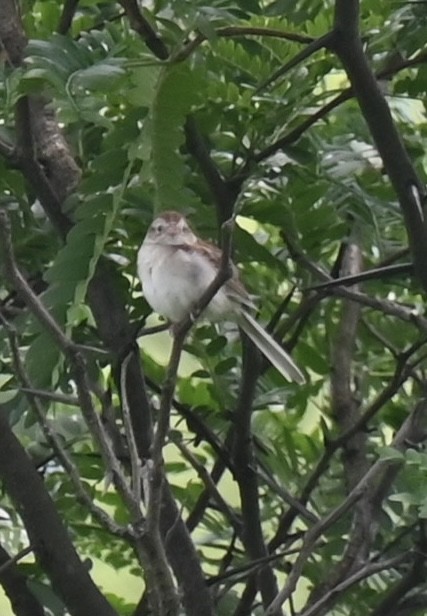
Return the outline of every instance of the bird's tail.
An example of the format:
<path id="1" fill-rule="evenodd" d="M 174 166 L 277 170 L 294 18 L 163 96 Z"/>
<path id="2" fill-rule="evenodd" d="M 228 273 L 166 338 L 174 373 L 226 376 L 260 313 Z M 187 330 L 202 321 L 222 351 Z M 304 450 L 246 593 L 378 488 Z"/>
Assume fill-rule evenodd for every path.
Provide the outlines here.
<path id="1" fill-rule="evenodd" d="M 239 317 L 239 324 L 252 341 L 276 369 L 289 381 L 294 381 L 299 384 L 305 383 L 305 378 L 303 374 L 287 352 L 275 341 L 249 313 L 242 311 Z"/>

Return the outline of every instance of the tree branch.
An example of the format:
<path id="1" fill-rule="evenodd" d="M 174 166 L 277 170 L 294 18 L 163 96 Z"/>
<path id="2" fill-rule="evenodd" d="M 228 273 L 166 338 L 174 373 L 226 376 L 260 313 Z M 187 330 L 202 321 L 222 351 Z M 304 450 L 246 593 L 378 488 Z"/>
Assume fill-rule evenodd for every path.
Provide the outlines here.
<path id="1" fill-rule="evenodd" d="M 427 227 L 424 212 L 425 189 L 415 170 L 393 121 L 390 110 L 374 74 L 369 65 L 364 52 L 359 30 L 359 0 L 336 0 L 335 9 L 334 40 L 331 45 L 344 67 L 352 85 L 352 89 L 371 133 L 388 175 L 399 200 L 406 226 L 416 273 L 425 290 L 427 290 L 427 271 L 425 267 L 427 260 Z"/>
<path id="2" fill-rule="evenodd" d="M 330 42 L 333 36 L 333 32 L 329 32 L 324 35 L 311 41 L 308 45 L 276 71 L 255 90 L 257 94 L 279 79 L 281 77 L 287 72 L 302 62 L 320 49 L 324 48 L 328 48 Z"/>
<path id="3" fill-rule="evenodd" d="M 195 529 L 202 519 L 206 508 L 208 506 L 211 494 L 207 487 L 200 495 L 193 508 L 190 512 L 186 521 L 186 526 L 191 533 Z M 221 456 L 216 459 L 210 474 L 210 480 L 215 486 L 219 482 L 227 466 L 233 473 L 232 464 L 228 465 L 225 461 L 223 456 Z M 231 426 L 227 433 L 224 443 L 227 450 L 233 439 L 234 430 L 234 426 Z"/>
<path id="4" fill-rule="evenodd" d="M 251 420 L 253 404 L 260 367 L 260 356 L 256 347 L 245 337 L 243 341 L 243 367 L 239 395 L 235 411 L 234 452 L 234 460 L 235 478 L 238 484 L 241 502 L 243 526 L 242 540 L 249 559 L 254 560 L 265 558 L 268 554 L 262 531 L 256 464 L 253 448 L 251 429 Z M 277 582 L 271 567 L 269 563 L 260 568 L 256 575 L 257 585 L 260 591 L 264 608 L 269 605 L 278 591 Z M 280 606 L 273 612 L 274 616 L 280 616 L 282 612 Z"/>
<path id="5" fill-rule="evenodd" d="M 411 308 L 401 305 L 397 302 L 393 302 L 389 300 L 371 297 L 366 294 L 337 286 L 327 290 L 329 294 L 348 299 L 370 308 L 380 311 L 387 315 L 396 317 L 406 322 L 413 323 L 421 332 L 427 332 L 427 319 L 418 313 L 415 307 Z M 284 236 L 293 258 L 309 272 L 319 279 L 325 282 L 332 282 L 334 281 L 322 266 L 314 262 L 291 240 L 289 236 Z M 324 297 L 326 293 L 324 289 L 319 289 L 320 296 Z"/>
<path id="6" fill-rule="evenodd" d="M 422 521 L 420 533 L 421 535 L 420 545 L 416 546 L 416 550 L 413 556 L 413 561 L 408 571 L 396 582 L 372 611 L 371 616 L 387 616 L 397 610 L 396 608 L 403 605 L 403 598 L 409 594 L 419 583 L 424 583 L 425 577 L 426 549 L 424 531 L 423 527 L 424 523 Z"/>
<path id="7" fill-rule="evenodd" d="M 321 458 L 312 472 L 303 489 L 299 498 L 299 502 L 304 505 L 308 502 L 309 497 L 328 467 L 333 455 L 355 434 L 367 428 L 369 422 L 384 406 L 396 393 L 401 386 L 409 376 L 409 371 L 406 365 L 410 357 L 419 347 L 420 343 L 417 341 L 406 353 L 401 355 L 397 364 L 395 372 L 389 382 L 366 408 L 361 413 L 359 419 L 343 433 L 333 440 L 327 440 L 325 450 Z M 276 534 L 272 539 L 270 543 L 270 549 L 276 549 L 283 541 L 297 514 L 297 510 L 291 507 L 282 518 Z"/>
<path id="8" fill-rule="evenodd" d="M 63 35 L 67 34 L 72 25 L 72 22 L 80 0 L 64 0 L 63 8 L 62 11 L 57 28 L 57 32 Z"/>
<path id="9" fill-rule="evenodd" d="M 353 355 L 361 309 L 360 305 L 348 300 L 343 300 L 336 337 L 333 343 L 332 356 L 331 391 L 331 407 L 332 413 L 342 432 L 346 432 L 349 427 L 353 426 L 360 417 L 360 409 L 355 394 L 352 390 L 352 369 Z M 367 437 L 361 433 L 355 433 L 352 437 L 347 440 L 343 446 L 344 465 L 347 483 L 347 487 L 351 489 L 365 472 L 366 459 L 364 453 L 364 444 Z M 357 274 L 361 268 L 361 252 L 357 243 L 353 241 L 348 243 L 344 255 L 343 264 L 344 274 Z"/>
<path id="10" fill-rule="evenodd" d="M 289 32 L 273 28 L 240 26 L 228 26 L 215 29 L 215 35 L 220 38 L 232 38 L 249 36 L 268 37 L 277 38 L 299 43 L 306 44 L 312 43 L 314 39 L 309 36 L 297 33 Z M 173 61 L 178 62 L 185 60 L 207 39 L 203 33 L 198 32 L 195 37 L 187 43 L 173 55 Z"/>
<path id="11" fill-rule="evenodd" d="M 128 18 L 132 28 L 140 35 L 145 42 L 147 46 L 158 59 L 165 60 L 169 58 L 169 52 L 166 46 L 162 40 L 157 34 L 140 10 L 136 0 L 119 0 Z"/>
<path id="12" fill-rule="evenodd" d="M 204 465 L 196 457 L 180 438 L 171 437 L 171 440 L 180 452 L 183 458 L 189 462 L 203 483 L 207 492 L 224 516 L 234 529 L 237 535 L 241 533 L 241 522 L 239 518 L 228 504 L 221 494 L 214 481 Z"/>

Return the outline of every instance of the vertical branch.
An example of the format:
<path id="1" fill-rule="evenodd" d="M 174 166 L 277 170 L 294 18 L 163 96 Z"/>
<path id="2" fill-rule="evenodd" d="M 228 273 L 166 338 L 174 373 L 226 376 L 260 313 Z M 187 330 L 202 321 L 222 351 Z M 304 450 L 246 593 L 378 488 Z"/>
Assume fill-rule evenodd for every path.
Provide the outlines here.
<path id="1" fill-rule="evenodd" d="M 360 404 L 353 389 L 354 382 L 353 373 L 353 358 L 361 309 L 360 305 L 348 299 L 343 299 L 336 336 L 333 342 L 332 353 L 331 389 L 332 405 L 332 413 L 343 433 L 356 423 L 360 416 Z M 359 432 L 346 442 L 343 447 L 343 458 L 347 488 L 351 490 L 366 470 L 366 461 L 364 453 L 364 443 L 367 437 Z M 357 243 L 353 240 L 347 244 L 343 258 L 341 274 L 345 276 L 358 274 L 361 270 L 361 252 Z M 358 291 L 356 284 L 351 290 Z"/>
<path id="2" fill-rule="evenodd" d="M 260 355 L 255 346 L 245 337 L 244 341 L 243 369 L 239 397 L 235 410 L 234 457 L 235 478 L 238 484 L 241 501 L 243 528 L 242 537 L 246 552 L 251 560 L 256 560 L 268 556 L 268 551 L 263 538 L 259 500 L 256 464 L 253 448 L 251 425 L 252 409 L 260 367 Z M 278 591 L 277 583 L 271 567 L 268 563 L 260 568 L 256 579 L 264 607 L 270 605 Z M 282 612 L 280 605 L 271 613 L 275 616 L 280 616 Z"/>
<path id="3" fill-rule="evenodd" d="M 353 376 L 354 354 L 362 306 L 348 299 L 343 299 L 337 331 L 332 348 L 331 403 L 332 414 L 340 428 L 341 436 L 352 430 L 352 435 L 342 443 L 342 454 L 345 484 L 347 493 L 353 489 L 367 471 L 369 465 L 366 456 L 366 432 L 356 428 L 361 417 L 360 402 L 353 388 L 356 381 Z M 317 586 L 310 597 L 310 603 L 323 596 L 344 579 L 353 569 L 356 564 L 366 559 L 369 552 L 373 530 L 372 519 L 373 513 L 371 499 L 362 497 L 359 502 L 355 505 L 350 535 L 339 563 L 325 577 L 324 583 Z M 356 275 L 361 272 L 362 262 L 361 250 L 357 242 L 352 238 L 344 248 L 340 276 Z M 358 285 L 352 285 L 351 290 L 358 292 Z"/>
<path id="4" fill-rule="evenodd" d="M 424 213 L 425 188 L 418 176 L 395 125 L 388 105 L 365 55 L 359 29 L 359 0 L 336 0 L 335 10 L 334 36 L 331 46 L 341 61 L 350 80 L 353 91 L 383 161 L 387 173 L 398 197 L 404 218 L 413 257 L 416 272 L 424 288 L 427 289 L 427 270 L 425 266 L 427 259 L 427 224 Z"/>

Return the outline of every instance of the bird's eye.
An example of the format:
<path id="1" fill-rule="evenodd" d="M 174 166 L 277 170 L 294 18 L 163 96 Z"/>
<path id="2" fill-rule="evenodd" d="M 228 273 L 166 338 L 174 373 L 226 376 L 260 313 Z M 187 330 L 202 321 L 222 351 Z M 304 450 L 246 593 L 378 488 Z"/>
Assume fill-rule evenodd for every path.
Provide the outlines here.
<path id="1" fill-rule="evenodd" d="M 154 227 L 154 231 L 157 233 L 161 233 L 164 229 L 164 225 L 161 223 L 157 223 Z"/>
<path id="2" fill-rule="evenodd" d="M 188 233 L 190 230 L 188 226 L 183 226 L 182 230 L 184 233 Z"/>

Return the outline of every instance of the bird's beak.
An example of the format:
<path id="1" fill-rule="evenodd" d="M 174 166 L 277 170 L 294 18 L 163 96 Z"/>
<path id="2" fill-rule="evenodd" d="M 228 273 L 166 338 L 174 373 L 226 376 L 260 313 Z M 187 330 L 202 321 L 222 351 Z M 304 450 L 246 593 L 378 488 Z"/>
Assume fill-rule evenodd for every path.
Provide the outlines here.
<path id="1" fill-rule="evenodd" d="M 174 224 L 168 226 L 167 233 L 170 237 L 174 238 L 175 237 L 179 234 L 179 230 L 176 225 L 172 225 Z"/>

